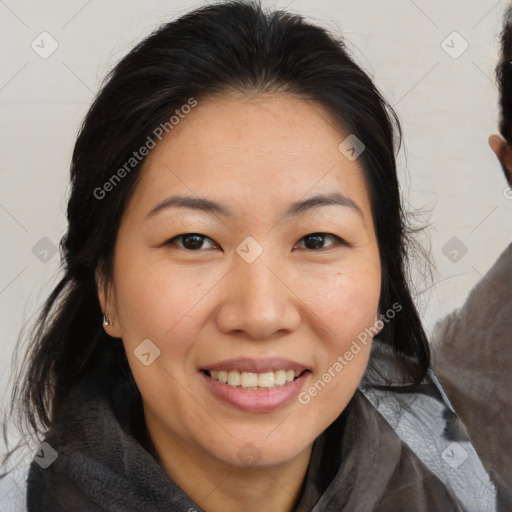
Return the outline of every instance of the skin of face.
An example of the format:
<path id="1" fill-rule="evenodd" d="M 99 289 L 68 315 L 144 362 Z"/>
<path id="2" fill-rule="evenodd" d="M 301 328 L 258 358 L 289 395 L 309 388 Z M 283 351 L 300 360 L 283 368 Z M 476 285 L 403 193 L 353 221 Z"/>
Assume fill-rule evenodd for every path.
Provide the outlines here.
<path id="1" fill-rule="evenodd" d="M 209 391 L 199 370 L 215 363 L 238 357 L 261 359 L 280 356 L 304 364 L 310 371 L 302 390 L 306 390 L 343 355 L 361 332 L 376 322 L 380 292 L 381 269 L 368 189 L 358 159 L 351 161 L 338 149 L 347 134 L 320 104 L 288 93 L 254 94 L 232 93 L 200 100 L 197 106 L 152 150 L 145 161 L 137 187 L 124 212 L 116 241 L 113 277 L 105 294 L 99 286 L 99 299 L 111 322 L 106 332 L 122 339 L 131 369 L 142 396 L 147 427 L 164 469 L 190 496 L 208 510 L 231 510 L 229 503 L 260 503 L 272 501 L 275 510 L 290 510 L 304 478 L 314 440 L 340 415 L 353 395 L 368 363 L 370 342 L 306 405 L 295 399 L 274 411 L 246 412 L 226 404 Z M 212 199 L 232 210 L 232 217 L 183 208 L 166 208 L 147 216 L 158 203 L 175 194 Z M 337 205 L 320 206 L 292 216 L 283 215 L 291 204 L 318 194 L 343 193 L 361 209 Z M 133 351 L 148 338 L 161 352 L 148 367 L 142 363 Z M 235 251 L 248 236 L 264 251 L 250 264 Z M 204 234 L 203 246 L 194 250 L 185 248 L 182 234 Z M 249 445 L 257 462 L 249 466 L 238 454 Z M 306 241 L 311 233 L 327 233 L 316 248 Z"/>

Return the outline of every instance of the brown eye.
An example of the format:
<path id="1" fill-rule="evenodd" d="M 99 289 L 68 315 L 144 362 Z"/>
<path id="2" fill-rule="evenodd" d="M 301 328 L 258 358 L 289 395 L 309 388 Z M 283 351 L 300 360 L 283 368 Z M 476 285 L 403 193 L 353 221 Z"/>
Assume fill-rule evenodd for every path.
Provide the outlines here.
<path id="1" fill-rule="evenodd" d="M 173 244 L 177 246 L 188 250 L 195 251 L 204 248 L 203 245 L 206 239 L 212 242 L 212 247 L 206 247 L 209 248 L 215 248 L 216 244 L 211 239 L 204 235 L 196 233 L 188 233 L 186 234 L 179 235 L 169 240 L 166 244 Z M 176 242 L 177 240 L 181 240 L 181 244 Z"/>
<path id="2" fill-rule="evenodd" d="M 343 244 L 343 240 L 335 235 L 327 233 L 318 232 L 309 234 L 302 238 L 297 245 L 300 245 L 304 240 L 304 244 L 302 248 L 310 249 L 314 250 L 325 249 L 334 245 Z M 334 240 L 334 243 L 329 244 L 325 247 L 324 244 L 326 239 Z"/>

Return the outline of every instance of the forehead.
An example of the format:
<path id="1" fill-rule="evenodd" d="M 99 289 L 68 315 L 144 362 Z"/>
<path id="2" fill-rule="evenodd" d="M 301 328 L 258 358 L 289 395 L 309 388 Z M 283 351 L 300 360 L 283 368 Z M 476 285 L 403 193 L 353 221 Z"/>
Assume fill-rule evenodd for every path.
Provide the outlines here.
<path id="1" fill-rule="evenodd" d="M 338 190 L 356 201 L 368 215 L 370 210 L 369 196 L 361 166 L 357 160 L 351 161 L 340 151 L 339 146 L 348 134 L 326 109 L 319 103 L 286 93 L 261 95 L 236 94 L 205 98 L 188 114 L 183 117 L 151 152 L 144 163 L 136 197 L 140 207 L 148 209 L 168 194 L 178 192 L 191 195 L 214 196 L 223 202 L 230 202 L 244 208 L 249 198 L 260 208 L 281 202 L 290 203 L 311 195 L 328 191 Z"/>

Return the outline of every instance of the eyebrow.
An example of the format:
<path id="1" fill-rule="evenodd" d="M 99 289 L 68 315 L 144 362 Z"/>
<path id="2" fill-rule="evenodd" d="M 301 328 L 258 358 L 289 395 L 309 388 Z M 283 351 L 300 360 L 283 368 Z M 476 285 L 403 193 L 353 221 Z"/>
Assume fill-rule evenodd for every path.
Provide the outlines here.
<path id="1" fill-rule="evenodd" d="M 169 208 L 182 208 L 205 212 L 214 215 L 218 215 L 224 217 L 233 217 L 234 213 L 227 206 L 215 201 L 205 198 L 190 196 L 173 195 L 163 200 L 153 207 L 147 215 L 146 219 L 153 216 L 162 211 Z M 329 194 L 321 194 L 313 196 L 307 199 L 298 201 L 291 204 L 283 217 L 297 216 L 315 208 L 326 206 L 336 205 L 350 208 L 364 218 L 362 210 L 357 203 L 350 198 L 339 192 L 334 192 Z"/>

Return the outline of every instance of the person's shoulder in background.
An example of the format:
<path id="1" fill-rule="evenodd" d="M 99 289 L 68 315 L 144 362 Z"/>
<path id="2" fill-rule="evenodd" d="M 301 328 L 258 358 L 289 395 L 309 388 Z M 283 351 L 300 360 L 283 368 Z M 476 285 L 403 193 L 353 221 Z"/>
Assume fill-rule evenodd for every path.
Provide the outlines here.
<path id="1" fill-rule="evenodd" d="M 431 340 L 432 366 L 456 412 L 466 428 L 470 439 L 498 488 L 505 489 L 512 494 L 512 386 L 512 243 L 503 252 L 492 267 L 470 292 L 463 306 L 436 323 Z"/>
<path id="2" fill-rule="evenodd" d="M 512 317 L 512 243 L 503 252 L 488 272 L 475 286 L 471 291 L 462 307 L 454 311 L 436 323 L 432 336 L 431 343 L 432 347 L 435 351 L 434 355 L 438 355 L 438 350 L 451 351 L 452 346 L 459 347 L 461 343 L 471 352 L 482 354 L 487 349 L 496 348 L 496 343 L 502 342 L 506 339 L 511 337 Z M 478 346 L 468 347 L 465 341 L 459 339 L 462 335 L 471 337 L 478 336 Z M 435 363 L 441 364 L 442 360 Z M 438 347 L 439 342 L 442 346 Z"/>

